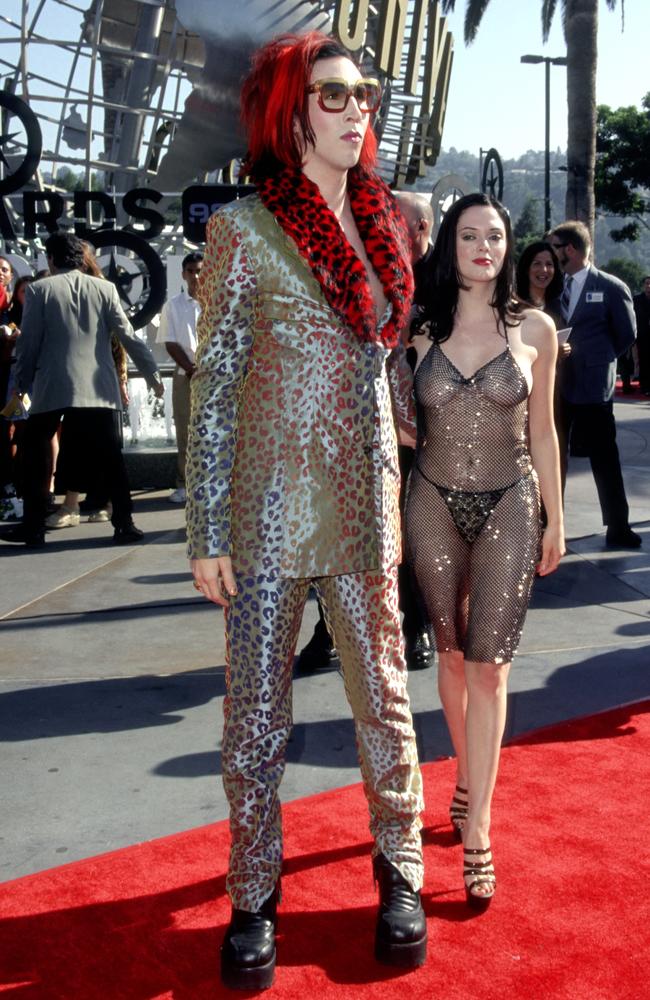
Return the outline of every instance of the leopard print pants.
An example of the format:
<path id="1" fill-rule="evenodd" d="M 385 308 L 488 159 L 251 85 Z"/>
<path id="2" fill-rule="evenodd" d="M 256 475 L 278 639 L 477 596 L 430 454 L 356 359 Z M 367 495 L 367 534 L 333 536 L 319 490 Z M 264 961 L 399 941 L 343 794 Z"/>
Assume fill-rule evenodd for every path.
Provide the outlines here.
<path id="1" fill-rule="evenodd" d="M 375 841 L 374 854 L 383 853 L 415 890 L 422 886 L 421 814 L 423 807 L 421 778 L 406 685 L 407 676 L 397 602 L 397 567 L 387 574 L 369 572 L 316 579 L 238 578 L 238 591 L 226 613 L 226 689 L 222 759 L 224 785 L 229 802 L 232 841 L 227 889 L 235 908 L 256 911 L 277 885 L 282 863 L 282 828 L 278 791 L 285 764 L 285 751 L 292 727 L 292 664 L 310 582 L 316 586 L 340 657 L 346 693 L 353 714 L 362 776 L 370 814 L 370 831 Z"/>

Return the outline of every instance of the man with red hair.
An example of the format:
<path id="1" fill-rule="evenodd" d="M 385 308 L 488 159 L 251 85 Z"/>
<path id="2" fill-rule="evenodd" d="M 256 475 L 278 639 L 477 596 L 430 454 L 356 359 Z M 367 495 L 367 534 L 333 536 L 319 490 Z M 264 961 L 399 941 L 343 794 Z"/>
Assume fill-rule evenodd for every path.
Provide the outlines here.
<path id="1" fill-rule="evenodd" d="M 208 223 L 207 246 L 198 294 L 202 304 L 187 465 L 188 548 L 196 588 L 226 610 L 227 661 L 222 766 L 231 812 L 232 843 L 227 888 L 234 908 L 221 953 L 221 979 L 231 988 L 262 989 L 272 984 L 275 964 L 275 926 L 282 858 L 282 834 L 278 792 L 291 725 L 291 678 L 295 646 L 310 583 L 316 586 L 340 656 L 344 683 L 355 721 L 358 750 L 374 840 L 373 869 L 380 896 L 374 953 L 380 961 L 411 968 L 424 962 L 426 951 L 426 924 L 419 897 L 422 880 L 421 824 L 422 788 L 408 698 L 396 582 L 400 557 L 399 482 L 395 413 L 405 436 L 413 431 L 408 382 L 394 369 L 389 382 L 386 361 L 408 318 L 413 288 L 404 222 L 388 188 L 373 171 L 377 143 L 368 122 L 382 100 L 379 82 L 363 77 L 340 43 L 317 33 L 279 38 L 258 51 L 242 92 L 242 118 L 250 140 L 244 168 L 257 186 L 256 193 L 217 212 Z"/>

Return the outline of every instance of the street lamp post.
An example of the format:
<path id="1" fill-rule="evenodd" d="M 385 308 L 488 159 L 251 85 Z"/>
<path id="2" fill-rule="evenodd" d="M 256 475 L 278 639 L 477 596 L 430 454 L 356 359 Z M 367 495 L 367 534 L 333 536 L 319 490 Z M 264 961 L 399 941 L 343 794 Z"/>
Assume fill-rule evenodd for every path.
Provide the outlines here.
<path id="1" fill-rule="evenodd" d="M 550 65 L 567 66 L 567 57 L 549 57 L 528 54 L 520 57 L 522 63 L 536 64 L 545 63 L 545 186 L 544 195 L 545 217 L 545 232 L 549 231 L 551 227 L 550 169 Z"/>

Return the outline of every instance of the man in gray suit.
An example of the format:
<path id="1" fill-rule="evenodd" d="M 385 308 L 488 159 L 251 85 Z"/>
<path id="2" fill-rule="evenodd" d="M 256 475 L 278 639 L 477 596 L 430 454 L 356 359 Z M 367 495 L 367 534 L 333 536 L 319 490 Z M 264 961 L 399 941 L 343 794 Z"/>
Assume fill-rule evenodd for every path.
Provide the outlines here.
<path id="1" fill-rule="evenodd" d="M 133 330 L 119 302 L 117 290 L 111 282 L 82 273 L 84 243 L 74 235 L 58 232 L 46 239 L 45 248 L 51 275 L 28 286 L 20 335 L 17 342 L 16 381 L 21 393 L 30 392 L 31 406 L 25 428 L 24 451 L 24 515 L 22 524 L 0 534 L 2 540 L 38 547 L 43 545 L 48 492 L 49 459 L 52 439 L 62 419 L 65 433 L 80 451 L 90 487 L 108 496 L 113 506 L 114 543 L 128 544 L 140 541 L 144 533 L 133 524 L 131 496 L 121 446 L 118 417 L 121 404 L 118 378 L 111 350 L 111 337 L 114 333 L 157 396 L 162 395 L 163 387 L 154 358 L 148 348 L 133 336 Z"/>
<path id="2" fill-rule="evenodd" d="M 571 327 L 569 342 L 572 350 L 559 367 L 559 434 L 563 481 L 569 454 L 589 457 L 598 493 L 604 523 L 607 527 L 606 544 L 613 548 L 639 548 L 643 539 L 631 529 L 617 443 L 613 404 L 617 358 L 635 342 L 636 324 L 630 291 L 624 283 L 590 265 L 591 242 L 588 228 L 580 221 L 567 221 L 554 228 L 549 237 L 564 276 L 564 287 L 558 306 L 565 326 Z"/>

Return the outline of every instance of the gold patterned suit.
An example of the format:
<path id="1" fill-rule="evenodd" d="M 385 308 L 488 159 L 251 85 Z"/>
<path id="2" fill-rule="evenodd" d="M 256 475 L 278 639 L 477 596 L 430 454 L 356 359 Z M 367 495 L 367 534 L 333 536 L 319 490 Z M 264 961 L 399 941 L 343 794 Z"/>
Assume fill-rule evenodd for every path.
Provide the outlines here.
<path id="1" fill-rule="evenodd" d="M 341 657 L 346 692 L 354 714 L 361 767 L 376 845 L 416 889 L 422 880 L 420 835 L 421 784 L 409 706 L 396 589 L 396 566 L 400 559 L 399 480 L 395 416 L 408 427 L 411 417 L 408 384 L 399 365 L 386 365 L 387 352 L 381 343 L 363 343 L 331 307 L 297 247 L 255 195 L 223 208 L 210 219 L 199 294 L 202 303 L 187 464 L 187 527 L 190 558 L 231 555 L 238 591 L 226 612 L 227 688 L 222 758 L 225 787 L 230 801 L 232 841 L 228 889 L 235 907 L 256 910 L 271 893 L 280 874 L 282 851 L 280 812 L 277 795 L 291 723 L 291 666 L 309 583 L 317 586 Z"/>

